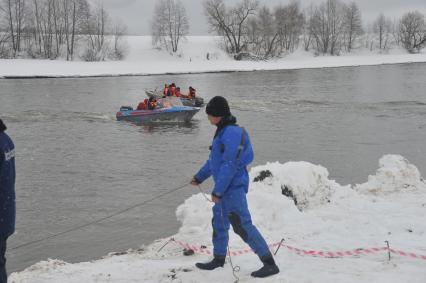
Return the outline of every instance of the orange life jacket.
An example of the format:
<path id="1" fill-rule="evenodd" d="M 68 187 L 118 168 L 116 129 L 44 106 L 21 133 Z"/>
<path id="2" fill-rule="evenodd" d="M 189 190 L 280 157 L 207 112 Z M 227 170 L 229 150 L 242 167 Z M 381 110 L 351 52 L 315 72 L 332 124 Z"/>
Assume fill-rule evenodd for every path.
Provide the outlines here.
<path id="1" fill-rule="evenodd" d="M 139 103 L 137 109 L 138 110 L 146 110 L 147 108 L 148 103 L 148 99 L 143 100 L 145 101 Z"/>

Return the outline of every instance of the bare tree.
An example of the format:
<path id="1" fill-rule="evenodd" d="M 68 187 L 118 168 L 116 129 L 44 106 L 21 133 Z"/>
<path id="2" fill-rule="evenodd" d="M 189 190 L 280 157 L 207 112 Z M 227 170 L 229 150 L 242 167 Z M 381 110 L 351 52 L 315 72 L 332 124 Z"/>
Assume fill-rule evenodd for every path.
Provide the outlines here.
<path id="1" fill-rule="evenodd" d="M 247 48 L 257 56 L 263 59 L 270 57 L 278 56 L 280 52 L 279 52 L 277 43 L 279 34 L 275 23 L 275 19 L 268 7 L 264 6 L 259 10 L 257 17 L 249 19 L 247 27 L 248 31 L 246 36 L 248 37 L 243 41 L 247 42 L 248 46 Z"/>
<path id="2" fill-rule="evenodd" d="M 251 16 L 255 15 L 257 9 L 259 5 L 257 0 L 243 0 L 234 7 L 227 9 L 223 0 L 206 0 L 204 3 L 204 7 L 205 13 L 208 19 L 208 23 L 212 31 L 223 37 L 226 51 L 231 54 L 238 54 L 249 44 L 243 39 L 247 38 L 248 30 L 248 21 Z"/>
<path id="3" fill-rule="evenodd" d="M 101 5 L 97 6 L 92 10 L 87 0 L 0 0 L 0 56 L 10 58 L 18 56 L 29 56 L 35 58 L 48 58 L 53 59 L 66 54 L 67 60 L 73 60 L 77 42 L 82 39 L 86 39 L 87 46 L 83 57 L 87 60 L 102 60 L 109 55 L 109 43 L 106 39 L 109 32 L 109 24 L 108 15 Z M 117 31 L 115 40 L 115 47 L 119 47 L 121 43 L 120 37 L 122 33 Z M 118 59 L 121 56 L 113 56 Z"/>
<path id="4" fill-rule="evenodd" d="M 377 34 L 379 43 L 379 50 L 383 50 L 388 48 L 388 43 L 391 31 L 391 21 L 386 18 L 383 13 L 381 13 L 373 24 L 373 31 Z"/>
<path id="5" fill-rule="evenodd" d="M 372 23 L 368 23 L 366 27 L 366 32 L 364 37 L 365 43 L 365 48 L 370 49 L 368 50 L 373 51 L 374 44 L 375 40 L 374 35 L 374 31 L 373 25 Z"/>
<path id="6" fill-rule="evenodd" d="M 298 45 L 300 36 L 302 34 L 302 30 L 304 21 L 304 16 L 299 7 L 298 2 L 294 1 L 289 4 L 285 6 L 280 6 L 275 9 L 275 14 L 276 24 L 278 32 L 279 38 L 279 44 L 281 48 L 287 52 L 293 52 Z"/>
<path id="7" fill-rule="evenodd" d="M 76 1 L 72 0 L 71 1 L 65 0 L 62 1 L 62 2 L 64 14 L 64 26 L 66 41 L 66 57 L 67 61 L 73 59 L 74 51 L 75 37 L 76 21 L 77 9 L 76 5 Z"/>
<path id="8" fill-rule="evenodd" d="M 33 26 L 32 31 L 34 39 L 34 42 L 36 46 L 36 53 L 41 54 L 42 52 L 42 40 L 41 23 L 41 19 L 39 5 L 37 0 L 33 0 L 33 11 L 32 9 L 33 15 Z M 32 56 L 34 52 L 31 45 L 28 49 L 29 54 Z"/>
<path id="9" fill-rule="evenodd" d="M 39 31 L 38 29 L 40 41 L 41 45 L 42 43 L 41 49 L 45 58 L 57 58 L 53 53 L 53 46 L 54 42 L 53 33 L 53 10 L 54 0 L 34 0 L 35 4 L 38 8 L 37 7 L 38 12 L 37 17 L 39 25 Z"/>
<path id="10" fill-rule="evenodd" d="M 64 17 L 64 13 L 63 13 L 60 1 L 52 1 L 53 24 L 54 28 L 53 27 L 55 38 L 55 46 L 56 48 L 55 53 L 55 57 L 60 56 L 60 47 L 63 43 L 64 39 L 64 26 L 63 28 L 64 23 L 63 19 Z"/>
<path id="11" fill-rule="evenodd" d="M 344 4 L 337 0 L 327 0 L 326 2 L 319 5 L 315 10 L 311 19 L 311 23 L 312 33 L 316 43 L 317 52 L 322 53 L 330 53 L 331 55 L 335 55 L 339 53 L 343 44 L 344 26 Z"/>
<path id="12" fill-rule="evenodd" d="M 30 19 L 31 27 L 27 29 L 28 35 L 32 37 L 32 41 L 28 41 L 27 46 L 26 45 L 28 55 L 35 57 L 41 57 L 53 59 L 60 56 L 61 45 L 64 43 L 64 13 L 60 1 L 50 0 L 31 0 L 30 5 Z"/>
<path id="13" fill-rule="evenodd" d="M 189 32 L 189 27 L 188 18 L 184 7 L 180 0 L 159 0 L 156 5 L 152 22 L 152 29 L 153 45 L 154 45 L 166 48 L 166 50 L 170 50 L 174 53 L 178 51 L 178 47 L 180 40 L 186 36 Z"/>
<path id="14" fill-rule="evenodd" d="M 418 10 L 413 12 L 409 12 L 404 14 L 400 22 L 399 28 L 400 36 L 401 41 L 405 49 L 412 53 L 416 52 L 420 52 L 420 51 L 426 44 L 426 27 L 425 18 Z"/>
<path id="15" fill-rule="evenodd" d="M 0 11 L 2 15 L 1 17 L 5 19 L 7 23 L 6 33 L 8 33 L 10 38 L 13 52 L 12 56 L 15 57 L 21 50 L 21 46 L 22 32 L 24 27 L 25 9 L 25 0 L 2 0 L 0 4 Z"/>
<path id="16" fill-rule="evenodd" d="M 126 56 L 127 50 L 128 48 L 126 42 L 123 41 L 123 37 L 127 32 L 127 27 L 124 23 L 120 21 L 116 21 L 114 25 L 112 33 L 113 39 L 113 45 L 111 55 L 110 53 L 110 58 L 121 60 Z"/>
<path id="17" fill-rule="evenodd" d="M 66 45 L 66 56 L 67 60 L 73 60 L 74 56 L 75 46 L 79 38 L 79 34 L 86 32 L 90 32 L 87 29 L 90 25 L 86 23 L 86 19 L 90 19 L 90 8 L 89 3 L 85 0 L 62 0 L 62 4 L 64 16 L 64 29 Z"/>
<path id="18" fill-rule="evenodd" d="M 354 46 L 354 42 L 358 39 L 357 38 L 363 34 L 362 22 L 361 17 L 361 13 L 356 3 L 355 2 L 351 2 L 345 9 L 345 21 L 344 19 L 345 28 L 346 48 L 348 52 L 350 52 Z"/>
<path id="19" fill-rule="evenodd" d="M 312 25 L 313 21 L 312 20 L 314 12 L 314 7 L 312 3 L 304 12 L 304 21 L 302 30 L 303 38 L 303 43 L 304 49 L 305 51 L 309 51 L 312 42 L 313 36 L 313 29 Z"/>
<path id="20" fill-rule="evenodd" d="M 92 13 L 87 13 L 84 20 L 85 25 L 84 30 L 86 37 L 86 48 L 82 57 L 85 61 L 103 61 L 107 57 L 109 50 L 109 44 L 107 41 L 106 34 L 109 27 L 110 22 L 108 14 L 104 9 L 102 4 L 98 4 Z"/>
<path id="21" fill-rule="evenodd" d="M 2 32 L 0 32 L 0 58 L 9 58 L 9 51 L 10 49 L 8 45 L 10 35 Z"/>
<path id="22" fill-rule="evenodd" d="M 259 14 L 259 18 L 253 18 L 248 20 L 247 25 L 247 32 L 243 41 L 247 42 L 248 46 L 247 48 L 251 50 L 257 56 L 261 56 L 264 54 L 263 49 L 264 45 L 263 44 L 264 38 L 262 34 L 268 32 L 264 28 L 263 24 L 265 20 L 269 22 L 273 22 L 272 21 L 271 15 L 268 7 L 265 6 L 261 8 Z M 264 13 L 268 16 L 263 17 Z"/>
<path id="23" fill-rule="evenodd" d="M 399 46 L 401 42 L 400 32 L 399 30 L 400 24 L 400 20 L 395 18 L 392 20 L 391 27 L 391 33 L 394 41 L 397 46 Z"/>

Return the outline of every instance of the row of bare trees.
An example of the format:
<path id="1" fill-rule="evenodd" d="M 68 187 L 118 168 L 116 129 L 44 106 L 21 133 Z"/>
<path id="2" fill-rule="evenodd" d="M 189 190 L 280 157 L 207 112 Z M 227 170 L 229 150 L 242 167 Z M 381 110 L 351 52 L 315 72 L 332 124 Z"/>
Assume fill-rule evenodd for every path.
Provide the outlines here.
<path id="1" fill-rule="evenodd" d="M 374 23 L 368 26 L 366 32 L 363 27 L 360 9 L 355 2 L 347 4 L 339 0 L 327 0 L 317 5 L 312 5 L 303 11 L 296 0 L 288 4 L 275 7 L 260 6 L 258 0 L 241 0 L 233 6 L 227 7 L 224 0 L 203 0 L 204 10 L 210 30 L 221 37 L 224 50 L 240 59 L 247 55 L 251 57 L 263 59 L 280 56 L 294 51 L 302 44 L 306 51 L 313 50 L 318 54 L 326 54 L 339 55 L 342 51 L 349 52 L 365 43 L 365 47 L 372 49 L 386 50 L 395 45 L 401 45 L 410 52 L 419 52 L 426 44 L 426 27 L 424 15 L 416 11 L 407 13 L 400 19 L 392 21 L 380 14 Z M 101 4 L 90 6 L 88 0 L 0 0 L 0 57 L 5 58 L 27 57 L 52 59 L 60 57 L 72 60 L 77 56 L 88 61 L 99 61 L 107 58 L 121 59 L 125 56 L 127 47 L 123 39 L 126 29 L 125 25 L 112 22 Z M 189 32 L 189 23 L 185 8 L 180 0 L 157 0 L 152 22 L 152 33 L 153 45 L 163 48 L 173 53 L 177 52 L 179 44 Z"/>
<path id="2" fill-rule="evenodd" d="M 417 11 L 409 12 L 404 14 L 401 19 L 395 19 L 393 20 L 381 14 L 377 18 L 368 28 L 365 38 L 365 47 L 371 50 L 375 47 L 381 50 L 387 50 L 394 46 L 401 46 L 411 53 L 417 53 L 426 46 L 426 25 L 425 16 Z"/>
<path id="3" fill-rule="evenodd" d="M 338 55 L 343 51 L 348 52 L 363 45 L 362 41 L 365 40 L 365 45 L 371 49 L 377 48 L 381 50 L 389 49 L 391 42 L 395 45 L 401 45 L 410 52 L 419 52 L 426 44 L 426 26 L 424 16 L 418 12 L 411 12 L 404 14 L 400 20 L 390 21 L 381 13 L 374 23 L 365 31 L 362 21 L 361 12 L 355 1 L 347 4 L 339 0 L 327 0 L 317 5 L 312 5 L 306 9 L 302 10 L 298 1 L 293 1 L 286 5 L 280 5 L 272 9 L 266 6 L 260 7 L 258 0 L 243 0 L 231 7 L 227 7 L 224 0 L 204 0 L 204 9 L 211 31 L 223 38 L 223 47 L 229 54 L 236 54 L 237 59 L 241 58 L 241 53 L 253 54 L 257 58 L 277 57 L 295 50 L 302 44 L 306 51 L 313 49 L 318 54 L 325 54 Z"/>
<path id="4" fill-rule="evenodd" d="M 54 59 L 60 57 L 72 60 L 77 56 L 88 61 L 99 61 L 107 58 L 122 59 L 126 51 L 126 46 L 121 37 L 126 33 L 126 27 L 120 23 L 113 24 L 102 5 L 91 6 L 87 0 L 0 0 L 0 57 L 7 58 L 25 57 Z"/>
<path id="5" fill-rule="evenodd" d="M 167 50 L 174 53 L 177 52 L 179 43 L 189 32 L 189 23 L 185 8 L 179 0 L 158 0 L 155 7 L 154 15 L 151 26 L 152 28 L 152 42 L 154 46 L 163 47 Z"/>

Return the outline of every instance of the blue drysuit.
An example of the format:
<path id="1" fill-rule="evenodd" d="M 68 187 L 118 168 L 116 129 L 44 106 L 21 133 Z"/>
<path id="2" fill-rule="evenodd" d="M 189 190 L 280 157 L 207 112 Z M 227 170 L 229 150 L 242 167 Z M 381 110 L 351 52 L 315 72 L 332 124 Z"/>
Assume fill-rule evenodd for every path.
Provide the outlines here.
<path id="1" fill-rule="evenodd" d="M 209 158 L 204 165 L 195 176 L 198 182 L 202 182 L 209 177 L 213 175 L 215 185 L 212 193 L 220 198 L 220 202 L 213 206 L 213 220 L 212 218 L 214 254 L 216 256 L 226 256 L 229 238 L 228 231 L 231 223 L 234 230 L 252 249 L 260 258 L 270 254 L 269 249 L 264 239 L 252 222 L 246 199 L 246 194 L 248 190 L 249 180 L 247 169 L 247 165 L 253 161 L 253 150 L 247 133 L 240 127 L 233 124 L 225 126 L 217 132 L 213 140 L 210 153 Z M 242 135 L 244 135 L 244 141 L 242 141 Z"/>
<path id="2" fill-rule="evenodd" d="M 15 152 L 14 145 L 9 136 L 2 131 L 0 131 L 0 283 L 7 282 L 7 275 L 5 266 L 6 262 L 5 254 L 6 250 L 6 243 L 7 239 L 15 230 L 15 219 L 16 215 L 15 206 Z"/>
<path id="3" fill-rule="evenodd" d="M 0 132 L 0 239 L 7 239 L 15 230 L 15 218 L 16 214 L 15 207 L 15 150 L 13 142 L 7 134 L 3 132 Z"/>

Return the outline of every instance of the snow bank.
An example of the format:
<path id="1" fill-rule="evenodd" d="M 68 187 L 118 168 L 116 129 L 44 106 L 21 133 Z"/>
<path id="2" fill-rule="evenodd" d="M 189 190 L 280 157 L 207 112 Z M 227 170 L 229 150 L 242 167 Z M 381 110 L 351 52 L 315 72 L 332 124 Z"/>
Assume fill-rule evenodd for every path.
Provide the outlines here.
<path id="1" fill-rule="evenodd" d="M 412 190 L 424 188 L 425 184 L 416 166 L 409 163 L 409 161 L 400 155 L 384 155 L 379 161 L 379 168 L 375 175 L 370 175 L 366 183 L 356 185 L 354 190 L 364 193 L 379 194 L 397 192 L 408 190 Z"/>
<path id="2" fill-rule="evenodd" d="M 420 175 L 416 167 L 399 155 L 386 155 L 380 159 L 378 171 L 364 184 L 353 186 L 342 186 L 330 179 L 326 168 L 306 162 L 269 163 L 252 168 L 250 172 L 250 189 L 247 196 L 253 221 L 270 245 L 284 238 L 287 245 L 313 251 L 335 251 L 360 250 L 373 247 L 384 247 L 387 239 L 393 248 L 426 256 L 426 223 L 424 219 L 426 207 L 426 184 L 420 180 Z M 110 255 L 102 259 L 89 262 L 70 264 L 57 260 L 43 261 L 10 276 L 10 281 L 15 283 L 92 282 L 229 282 L 235 281 L 229 262 L 224 267 L 212 272 L 199 270 L 193 266 L 195 262 L 209 260 L 209 255 L 197 254 L 190 256 L 182 256 L 182 248 L 174 242 L 167 243 L 168 238 L 158 240 L 143 249 Z M 426 283 L 426 260 L 392 255 L 392 261 L 388 261 L 386 251 L 374 252 L 351 257 L 339 256 L 331 258 L 305 256 L 293 252 L 283 247 L 275 257 L 280 269 L 280 273 L 261 282 L 333 282 Z M 171 236 L 178 241 L 182 241 L 198 247 L 205 246 L 211 250 L 211 203 L 199 192 L 187 199 L 176 211 L 177 218 L 182 224 L 178 234 Z M 254 282 L 249 273 L 260 267 L 260 260 L 251 252 L 232 256 L 232 264 L 240 266 L 240 271 L 236 273 L 241 282 Z M 247 250 L 247 245 L 231 230 L 229 243 L 231 251 Z M 207 195 L 211 192 L 203 187 Z M 384 194 L 376 192 L 394 192 Z"/>
<path id="3" fill-rule="evenodd" d="M 300 50 L 283 58 L 266 61 L 235 61 L 221 50 L 218 46 L 219 37 L 211 36 L 190 36 L 181 43 L 179 54 L 172 55 L 165 51 L 153 49 L 150 36 L 128 36 L 129 54 L 123 61 L 88 62 L 76 61 L 70 62 L 62 60 L 9 59 L 0 59 L 0 77 L 70 77 L 140 75 L 193 73 L 207 72 L 271 70 L 332 67 L 407 63 L 418 62 L 426 62 L 426 51 L 420 54 L 409 54 L 405 51 L 400 49 L 392 50 L 391 54 L 380 54 L 363 51 L 354 51 L 353 53 L 339 56 L 315 56 L 311 53 Z"/>
<path id="4" fill-rule="evenodd" d="M 252 190 L 268 191 L 268 187 L 279 187 L 282 194 L 292 199 L 299 210 L 303 210 L 317 207 L 330 202 L 330 198 L 334 191 L 339 185 L 334 181 L 328 179 L 329 174 L 327 169 L 319 165 L 314 165 L 307 162 L 290 162 L 283 164 L 276 162 L 253 168 L 250 173 L 253 177 Z M 263 181 L 261 177 L 267 175 Z"/>

